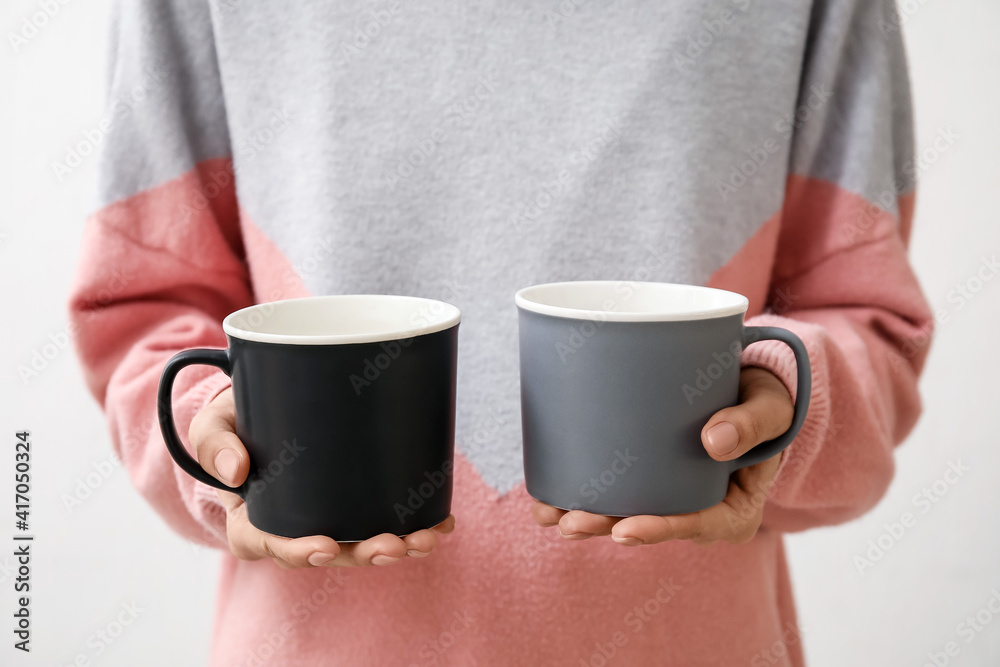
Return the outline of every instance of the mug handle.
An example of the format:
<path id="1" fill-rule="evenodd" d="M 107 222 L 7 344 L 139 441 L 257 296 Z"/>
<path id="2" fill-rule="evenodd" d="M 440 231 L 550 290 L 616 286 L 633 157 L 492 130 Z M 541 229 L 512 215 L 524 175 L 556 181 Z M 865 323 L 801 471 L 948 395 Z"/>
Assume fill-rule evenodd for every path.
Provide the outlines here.
<path id="1" fill-rule="evenodd" d="M 227 349 L 192 349 L 178 353 L 166 363 L 161 376 L 158 389 L 158 417 L 161 431 L 169 453 L 180 468 L 200 482 L 221 490 L 238 493 L 238 489 L 227 485 L 208 474 L 191 455 L 179 438 L 173 418 L 172 401 L 172 390 L 174 381 L 178 372 L 185 367 L 196 364 L 203 364 L 220 368 L 226 375 L 231 376 L 231 365 Z"/>
<path id="2" fill-rule="evenodd" d="M 743 339 L 744 349 L 752 343 L 768 340 L 777 340 L 789 346 L 793 352 L 796 363 L 797 387 L 792 424 L 786 432 L 774 439 L 761 443 L 738 458 L 732 461 L 732 469 L 736 470 L 763 462 L 782 452 L 794 439 L 803 425 L 809 406 L 811 390 L 811 367 L 806 349 L 800 338 L 789 330 L 771 326 L 745 326 L 743 330 Z"/>

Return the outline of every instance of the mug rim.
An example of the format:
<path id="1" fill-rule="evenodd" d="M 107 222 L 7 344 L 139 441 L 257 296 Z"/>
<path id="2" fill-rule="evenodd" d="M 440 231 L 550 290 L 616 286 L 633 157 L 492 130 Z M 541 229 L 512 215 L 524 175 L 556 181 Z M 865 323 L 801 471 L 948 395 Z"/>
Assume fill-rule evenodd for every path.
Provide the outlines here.
<path id="1" fill-rule="evenodd" d="M 565 319 L 618 322 L 660 322 L 705 320 L 745 314 L 750 303 L 746 296 L 732 291 L 703 286 L 661 282 L 618 280 L 588 280 L 584 281 L 564 281 L 539 284 L 520 289 L 515 295 L 515 305 L 522 310 Z M 623 286 L 645 286 L 664 291 L 724 295 L 730 302 L 719 306 L 702 308 L 690 308 L 682 310 L 619 311 L 610 308 L 602 309 L 589 309 L 547 304 L 531 299 L 533 291 L 544 292 L 568 286 L 583 289 L 596 287 Z"/>
<path id="2" fill-rule="evenodd" d="M 443 301 L 416 296 L 383 294 L 339 294 L 294 298 L 255 304 L 230 313 L 223 321 L 223 329 L 227 336 L 241 340 L 264 343 L 294 345 L 337 345 L 382 342 L 405 339 L 435 333 L 449 329 L 459 324 L 461 320 L 461 313 L 458 307 Z M 247 317 L 254 313 L 272 308 L 284 308 L 288 304 L 309 302 L 324 303 L 344 303 L 364 300 L 386 302 L 394 301 L 411 305 L 422 304 L 426 306 L 433 304 L 443 310 L 435 316 L 425 317 L 426 323 L 409 327 L 395 327 L 359 333 L 323 334 L 308 334 L 278 333 L 255 331 L 236 324 L 236 320 Z"/>

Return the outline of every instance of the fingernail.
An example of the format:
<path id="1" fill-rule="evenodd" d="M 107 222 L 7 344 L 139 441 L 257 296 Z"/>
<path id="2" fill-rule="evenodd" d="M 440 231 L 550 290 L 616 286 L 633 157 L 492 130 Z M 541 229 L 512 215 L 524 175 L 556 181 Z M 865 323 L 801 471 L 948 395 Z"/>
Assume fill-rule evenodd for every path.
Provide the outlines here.
<path id="1" fill-rule="evenodd" d="M 411 557 L 418 558 L 422 558 L 428 556 L 429 554 L 428 552 L 424 552 L 413 549 L 407 550 L 407 555 Z"/>
<path id="2" fill-rule="evenodd" d="M 710 449 L 717 455 L 725 455 L 734 451 L 737 447 L 739 443 L 739 433 L 735 426 L 729 422 L 721 422 L 707 431 L 706 435 Z"/>
<path id="3" fill-rule="evenodd" d="M 561 536 L 565 539 L 572 540 L 580 540 L 589 538 L 594 536 L 592 535 L 594 534 L 583 532 L 563 533 L 560 531 Z"/>
<path id="4" fill-rule="evenodd" d="M 379 566 L 389 565 L 399 560 L 399 558 L 386 555 L 380 554 L 373 557 L 370 562 L 374 565 Z"/>
<path id="5" fill-rule="evenodd" d="M 641 540 L 633 537 L 622 537 L 612 536 L 614 541 L 619 544 L 626 546 L 639 546 L 645 543 Z"/>
<path id="6" fill-rule="evenodd" d="M 315 552 L 308 557 L 309 565 L 317 566 L 321 566 L 327 563 L 335 557 L 331 554 L 322 552 Z"/>
<path id="7" fill-rule="evenodd" d="M 230 486 L 235 486 L 234 482 L 240 463 L 240 458 L 238 454 L 231 449 L 226 448 L 219 451 L 214 460 L 214 464 L 220 476 L 225 483 Z"/>

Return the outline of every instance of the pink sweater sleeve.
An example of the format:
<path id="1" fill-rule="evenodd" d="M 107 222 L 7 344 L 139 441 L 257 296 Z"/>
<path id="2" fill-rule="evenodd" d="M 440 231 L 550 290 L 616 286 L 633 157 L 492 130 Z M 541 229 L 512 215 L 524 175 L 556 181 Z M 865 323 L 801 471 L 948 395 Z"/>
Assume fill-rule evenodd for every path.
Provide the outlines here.
<path id="1" fill-rule="evenodd" d="M 76 344 L 88 385 L 106 413 L 114 448 L 139 491 L 177 532 L 193 540 L 216 546 L 225 546 L 225 514 L 215 490 L 193 480 L 173 463 L 162 440 L 157 419 L 156 391 L 160 374 L 168 357 L 186 348 L 227 346 L 220 322 L 227 313 L 253 302 L 244 259 L 223 97 L 217 69 L 207 3 L 129 3 L 115 4 L 109 72 L 108 130 L 102 142 L 99 169 L 99 207 L 86 223 L 78 270 L 69 305 Z M 174 387 L 174 412 L 179 434 L 186 441 L 190 421 L 201 408 L 230 383 L 219 370 L 197 367 L 182 371 Z"/>
<path id="2" fill-rule="evenodd" d="M 176 531 L 191 539 L 213 545 L 225 545 L 225 514 L 214 489 L 194 481 L 173 463 L 163 442 L 157 422 L 156 389 L 166 359 L 185 348 L 227 346 L 220 322 L 228 312 L 251 303 L 246 269 L 222 232 L 216 215 L 235 215 L 235 206 L 217 197 L 214 205 L 185 221 L 176 204 L 189 193 L 201 190 L 203 167 L 165 184 L 113 204 L 96 213 L 87 223 L 80 266 L 70 306 L 78 351 L 90 389 L 103 406 L 109 422 L 114 449 L 129 472 L 135 486 Z M 217 370 L 197 367 L 183 371 L 174 387 L 174 412 L 178 430 L 185 442 L 189 423 L 198 410 L 229 384 L 229 378 Z"/>
<path id="3" fill-rule="evenodd" d="M 846 521 L 867 511 L 882 497 L 894 473 L 893 450 L 913 428 L 921 409 L 916 380 L 926 356 L 933 319 L 905 254 L 905 223 L 832 185 L 791 179 L 773 285 L 776 311 L 749 319 L 748 324 L 782 326 L 796 333 L 807 346 L 812 366 L 812 390 L 809 414 L 797 439 L 786 449 L 769 497 L 764 524 L 787 532 Z M 764 342 L 750 346 L 744 354 L 744 365 L 762 366 L 777 374 L 795 393 L 795 364 L 789 349 L 780 343 Z M 816 238 L 817 228 L 843 235 L 858 220 L 857 213 L 863 210 L 872 215 L 872 224 L 855 238 Z M 819 257 L 825 241 L 838 247 L 834 252 Z M 899 202 L 907 219 L 911 198 Z"/>
<path id="4" fill-rule="evenodd" d="M 160 435 L 156 409 L 156 389 L 164 363 L 174 354 L 189 347 L 226 347 L 221 321 L 226 314 L 251 302 L 245 267 L 221 231 L 217 215 L 235 215 L 235 204 L 217 196 L 213 206 L 186 220 L 176 214 L 183 199 L 194 197 L 201 189 L 204 166 L 177 179 L 104 208 L 87 222 L 81 260 L 70 308 L 77 347 L 91 391 L 104 408 L 110 426 L 113 446 L 140 492 L 175 530 L 188 538 L 211 545 L 225 545 L 225 514 L 215 490 L 195 481 L 173 463 Z M 186 445 L 188 425 L 199 410 L 229 384 L 229 378 L 217 370 L 197 367 L 181 372 L 174 389 L 174 415 L 179 432 Z"/>
<path id="5" fill-rule="evenodd" d="M 784 454 L 765 511 L 765 525 L 787 532 L 842 522 L 865 513 L 884 495 L 894 473 L 893 450 L 914 427 L 921 408 L 917 383 L 928 349 L 934 319 L 907 258 L 917 167 L 908 74 L 899 30 L 882 30 L 877 19 L 891 4 L 872 3 L 847 16 L 828 5 L 817 6 L 817 21 L 806 52 L 787 183 L 765 314 L 749 319 L 748 323 L 782 326 L 799 335 L 809 351 L 812 368 L 812 401 L 803 429 Z M 743 362 L 772 370 L 795 392 L 795 366 L 789 349 L 779 343 L 765 342 L 748 347 Z M 851 23 L 849 33 L 823 27 Z"/>

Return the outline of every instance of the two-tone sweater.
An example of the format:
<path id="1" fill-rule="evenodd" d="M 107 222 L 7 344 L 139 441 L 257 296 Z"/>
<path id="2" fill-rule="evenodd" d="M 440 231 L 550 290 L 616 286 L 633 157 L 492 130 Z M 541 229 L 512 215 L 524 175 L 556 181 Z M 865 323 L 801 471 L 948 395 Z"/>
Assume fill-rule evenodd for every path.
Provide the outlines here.
<path id="1" fill-rule="evenodd" d="M 883 494 L 893 474 L 893 452 L 919 416 L 917 376 L 925 358 L 931 315 L 906 257 L 916 172 L 907 74 L 897 15 L 890 0 L 673 0 L 487 0 L 471 3 L 368 1 L 121 0 L 115 11 L 98 205 L 88 223 L 70 309 L 88 382 L 108 415 L 114 446 L 141 495 L 183 536 L 224 550 L 210 665 L 221 667 L 272 665 L 802 665 L 804 660 L 781 533 L 846 521 L 870 509 Z M 221 321 L 227 313 L 255 302 L 338 293 L 393 293 L 443 299 L 462 309 L 453 507 L 458 526 L 427 559 L 408 559 L 387 568 L 282 570 L 272 561 L 240 562 L 226 551 L 225 512 L 215 492 L 174 466 L 157 429 L 155 391 L 164 362 L 182 348 L 226 346 Z M 682 541 L 626 549 L 605 538 L 569 542 L 533 523 L 522 471 L 514 291 L 539 282 L 582 279 L 643 280 L 709 285 L 744 293 L 750 300 L 748 323 L 788 327 L 804 340 L 812 361 L 812 401 L 804 427 L 782 459 L 759 532 L 749 544 L 700 546 Z M 186 370 L 175 389 L 178 431 L 230 381 L 221 372 Z M 768 368 L 795 392 L 795 367 L 787 347 L 764 342 L 747 348 L 742 363 Z"/>

